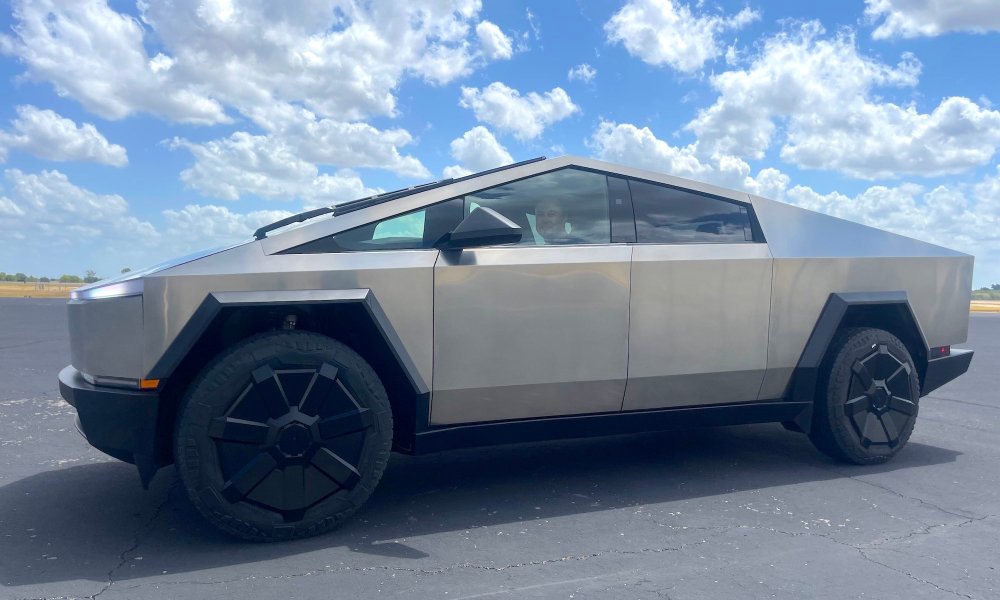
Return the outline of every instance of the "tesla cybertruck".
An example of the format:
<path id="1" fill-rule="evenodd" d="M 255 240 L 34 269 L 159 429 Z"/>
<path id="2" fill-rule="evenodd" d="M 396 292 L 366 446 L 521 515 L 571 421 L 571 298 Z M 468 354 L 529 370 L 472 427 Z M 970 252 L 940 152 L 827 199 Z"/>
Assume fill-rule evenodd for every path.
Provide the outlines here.
<path id="1" fill-rule="evenodd" d="M 252 240 L 80 288 L 68 303 L 72 363 L 58 375 L 62 396 L 77 409 L 79 428 L 93 447 L 136 466 L 145 486 L 159 468 L 174 462 L 190 500 L 209 521 L 231 534 L 260 541 L 318 534 L 341 523 L 363 504 L 379 481 L 391 450 L 414 454 L 471 446 L 699 426 L 775 422 L 808 435 L 819 450 L 838 460 L 862 464 L 885 462 L 902 449 L 912 432 L 921 397 L 968 370 L 973 352 L 951 347 L 966 341 L 973 256 L 748 194 L 576 156 L 531 161 L 306 212 L 259 229 Z"/>

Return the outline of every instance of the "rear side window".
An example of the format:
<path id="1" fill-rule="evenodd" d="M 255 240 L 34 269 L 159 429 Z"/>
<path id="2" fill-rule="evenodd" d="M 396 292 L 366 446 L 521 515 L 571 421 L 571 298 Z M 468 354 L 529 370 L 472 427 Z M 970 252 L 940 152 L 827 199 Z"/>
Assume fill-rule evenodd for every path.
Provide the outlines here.
<path id="1" fill-rule="evenodd" d="M 747 208 L 737 203 L 681 189 L 630 180 L 629 184 L 635 216 L 637 243 L 679 244 L 686 243 L 735 243 L 750 242 L 754 240 Z"/>

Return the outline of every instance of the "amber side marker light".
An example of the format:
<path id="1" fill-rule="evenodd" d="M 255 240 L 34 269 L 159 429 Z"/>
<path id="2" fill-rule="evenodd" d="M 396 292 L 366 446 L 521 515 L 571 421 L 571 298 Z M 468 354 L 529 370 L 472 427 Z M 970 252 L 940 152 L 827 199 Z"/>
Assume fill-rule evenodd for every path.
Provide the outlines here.
<path id="1" fill-rule="evenodd" d="M 140 389 L 149 390 L 156 389 L 160 383 L 160 379 L 140 379 L 139 384 Z"/>

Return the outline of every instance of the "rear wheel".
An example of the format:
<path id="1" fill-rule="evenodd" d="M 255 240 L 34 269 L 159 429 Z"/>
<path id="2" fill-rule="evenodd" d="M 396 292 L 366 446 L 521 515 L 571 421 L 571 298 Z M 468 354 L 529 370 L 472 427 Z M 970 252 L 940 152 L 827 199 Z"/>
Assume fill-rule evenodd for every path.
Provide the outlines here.
<path id="1" fill-rule="evenodd" d="M 245 539 L 265 541 L 303 537 L 328 531 L 348 518 L 367 500 L 383 473 L 391 447 L 392 419 L 386 392 L 373 369 L 355 351 L 330 338 L 306 331 L 279 331 L 252 337 L 229 349 L 207 366 L 188 390 L 176 427 L 175 458 L 181 479 L 193 504 L 208 520 L 225 531 Z"/>
<path id="2" fill-rule="evenodd" d="M 869 328 L 849 328 L 840 332 L 831 346 L 831 354 L 824 362 L 824 370 L 818 388 L 811 438 L 816 447 L 833 458 L 858 464 L 876 464 L 886 462 L 902 449 L 911 435 L 918 412 L 919 382 L 916 368 L 906 347 L 897 337 L 884 330 Z"/>

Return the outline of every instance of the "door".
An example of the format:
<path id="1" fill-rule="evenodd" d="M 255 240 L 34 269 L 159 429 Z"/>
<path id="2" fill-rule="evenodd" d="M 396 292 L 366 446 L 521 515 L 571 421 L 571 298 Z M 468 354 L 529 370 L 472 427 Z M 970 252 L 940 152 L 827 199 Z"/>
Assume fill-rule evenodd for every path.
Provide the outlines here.
<path id="1" fill-rule="evenodd" d="M 525 233 L 520 244 L 441 252 L 434 270 L 434 362 L 431 423 L 437 425 L 617 411 L 621 408 L 627 374 L 630 246 L 610 243 L 606 176 L 577 169 L 561 169 L 464 197 L 464 213 L 483 205 L 520 224 Z"/>
<path id="2" fill-rule="evenodd" d="M 755 240 L 748 205 L 691 191 L 629 180 L 636 223 L 637 242 L 633 254 L 628 384 L 623 409 L 630 410 L 754 401 L 758 396 L 766 366 L 772 260 L 766 244 Z"/>

